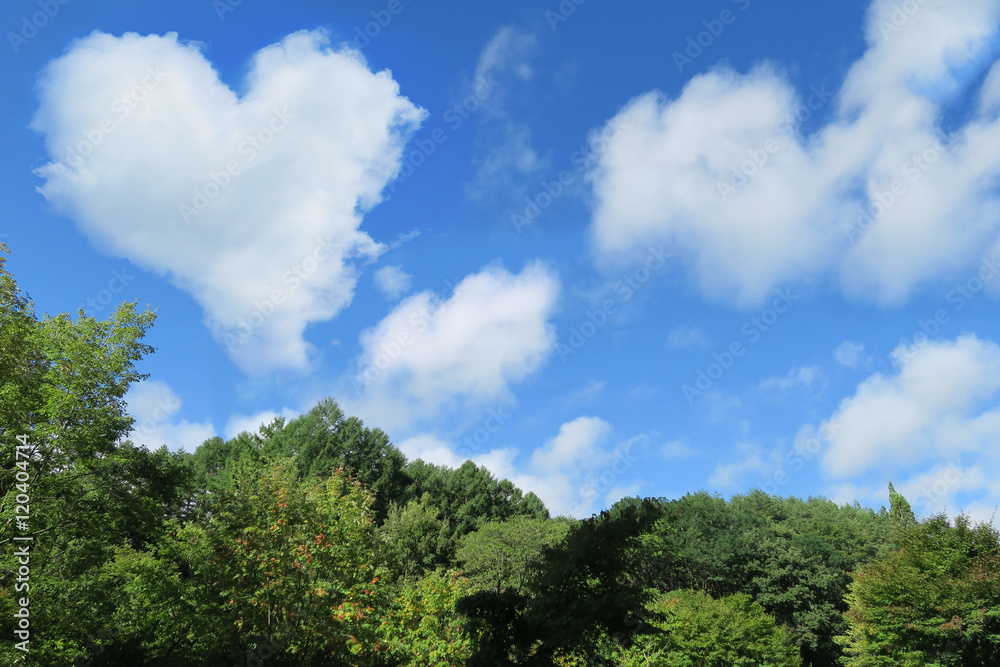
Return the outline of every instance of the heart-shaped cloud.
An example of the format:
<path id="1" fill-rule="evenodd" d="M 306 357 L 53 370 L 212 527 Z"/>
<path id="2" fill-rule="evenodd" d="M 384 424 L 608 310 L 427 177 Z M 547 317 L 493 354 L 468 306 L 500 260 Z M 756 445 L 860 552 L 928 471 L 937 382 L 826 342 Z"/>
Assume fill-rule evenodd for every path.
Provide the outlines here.
<path id="1" fill-rule="evenodd" d="M 132 33 L 117 37 L 95 31 L 46 67 L 39 80 L 40 105 L 31 127 L 43 134 L 51 161 L 35 171 L 45 181 L 38 191 L 73 219 L 90 241 L 106 253 L 125 257 L 189 292 L 204 308 L 206 325 L 240 368 L 249 373 L 308 369 L 309 345 L 302 335 L 308 323 L 329 320 L 350 304 L 358 276 L 355 260 L 373 261 L 385 248 L 360 229 L 363 214 L 380 201 L 383 187 L 398 174 L 403 146 L 427 114 L 402 96 L 389 71 L 371 72 L 360 53 L 346 47 L 332 51 L 323 32 L 297 32 L 255 54 L 240 94 L 224 84 L 196 44 L 179 42 L 176 34 L 142 36 Z"/>

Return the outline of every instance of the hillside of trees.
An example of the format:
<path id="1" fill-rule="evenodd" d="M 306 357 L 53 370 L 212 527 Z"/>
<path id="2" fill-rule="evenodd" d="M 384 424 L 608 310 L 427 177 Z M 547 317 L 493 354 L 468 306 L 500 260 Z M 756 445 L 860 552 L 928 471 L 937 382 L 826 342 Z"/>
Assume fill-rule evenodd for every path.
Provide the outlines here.
<path id="1" fill-rule="evenodd" d="M 331 397 L 291 421 L 280 419 L 230 440 L 210 439 L 192 453 L 145 449 L 127 439 L 134 423 L 122 398 L 141 376 L 135 364 L 155 350 L 142 342 L 156 315 L 125 302 L 104 322 L 85 315 L 40 317 L 5 267 L 0 255 L 0 664 L 22 664 L 23 652 L 16 648 L 20 598 L 30 598 L 30 665 L 96 665 L 535 666 L 963 666 L 1000 664 L 1000 542 L 993 526 L 936 516 L 919 521 L 890 483 L 887 508 L 878 511 L 819 498 L 780 498 L 756 491 L 726 499 L 703 492 L 676 498 L 629 498 L 586 520 L 551 516 L 540 499 L 468 461 L 457 470 L 406 459 L 382 431 L 344 413 Z M 30 590 L 18 589 L 17 495 L 30 489 Z M 27 465 L 16 453 L 17 435 L 28 435 Z"/>

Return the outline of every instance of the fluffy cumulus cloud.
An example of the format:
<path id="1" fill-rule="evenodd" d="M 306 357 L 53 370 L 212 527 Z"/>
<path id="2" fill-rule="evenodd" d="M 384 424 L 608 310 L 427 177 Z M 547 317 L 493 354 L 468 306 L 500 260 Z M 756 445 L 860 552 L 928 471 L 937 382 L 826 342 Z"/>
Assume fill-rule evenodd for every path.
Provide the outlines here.
<path id="1" fill-rule="evenodd" d="M 817 85 L 798 93 L 785 77 L 766 64 L 742 74 L 721 67 L 693 78 L 675 99 L 653 91 L 630 101 L 610 123 L 619 127 L 590 174 L 595 196 L 592 233 L 599 261 L 609 263 L 623 259 L 651 241 L 669 240 L 684 251 L 691 273 L 704 295 L 745 305 L 757 303 L 785 281 L 834 276 L 847 294 L 881 303 L 900 302 L 924 282 L 964 275 L 977 267 L 985 249 L 988 256 L 1000 251 L 1000 203 L 993 186 L 1000 173 L 1000 63 L 993 66 L 979 91 L 973 88 L 980 74 L 990 68 L 1000 11 L 999 0 L 914 1 L 874 0 L 867 17 L 867 51 L 851 68 L 839 91 Z M 977 109 L 963 124 L 945 129 L 939 124 L 949 99 L 972 92 L 982 99 Z M 826 122 L 804 135 L 802 122 L 818 117 Z"/>
<path id="2" fill-rule="evenodd" d="M 431 434 L 419 434 L 394 444 L 410 461 L 420 459 L 430 464 L 447 466 L 451 468 L 457 468 L 470 458 L 462 456 L 462 451 L 456 452 L 451 444 Z"/>
<path id="3" fill-rule="evenodd" d="M 515 275 L 496 264 L 463 279 L 447 299 L 427 290 L 403 299 L 380 323 L 360 335 L 362 350 L 352 382 L 358 393 L 346 403 L 352 410 L 389 428 L 407 426 L 417 417 L 428 418 L 451 404 L 471 405 L 498 397 L 509 397 L 509 386 L 523 380 L 540 367 L 553 350 L 557 339 L 551 321 L 559 290 L 558 280 L 545 266 L 535 263 Z"/>
<path id="4" fill-rule="evenodd" d="M 920 514 L 970 512 L 975 518 L 988 520 L 994 507 L 1000 504 L 1000 485 L 995 481 L 1000 455 L 1000 345 L 968 334 L 953 340 L 930 342 L 918 347 L 902 345 L 892 353 L 897 370 L 891 374 L 875 373 L 860 383 L 854 395 L 844 400 L 835 413 L 818 428 L 804 427 L 796 439 L 796 450 L 808 460 L 818 456 L 823 471 L 833 480 L 825 494 L 835 499 L 856 498 L 873 502 L 886 500 L 886 483 L 890 478 Z"/>
<path id="5" fill-rule="evenodd" d="M 527 464 L 519 469 L 509 465 L 505 474 L 521 488 L 533 491 L 542 499 L 553 515 L 563 515 L 584 518 L 600 508 L 609 506 L 624 496 L 639 492 L 636 483 L 624 484 L 632 475 L 632 466 L 638 461 L 631 449 L 642 437 L 615 444 L 611 425 L 598 417 L 580 417 L 561 426 L 558 434 L 532 452 Z"/>
<path id="6" fill-rule="evenodd" d="M 192 452 L 206 440 L 217 435 L 211 422 L 197 423 L 174 419 L 183 406 L 183 402 L 168 384 L 162 381 L 146 380 L 132 386 L 124 398 L 129 413 L 136 421 L 128 438 L 134 443 L 155 449 L 165 445 L 171 450 Z"/>
<path id="7" fill-rule="evenodd" d="M 360 54 L 347 48 L 331 49 L 323 32 L 298 32 L 254 54 L 239 94 L 222 81 L 196 44 L 179 41 L 176 34 L 141 36 L 130 32 L 119 37 L 97 32 L 78 41 L 45 68 L 38 82 L 40 104 L 31 126 L 43 135 L 50 161 L 37 169 L 41 194 L 67 214 L 90 241 L 108 254 L 126 257 L 145 269 L 168 278 L 199 301 L 211 332 L 244 371 L 263 374 L 276 369 L 307 370 L 310 347 L 302 335 L 308 324 L 334 318 L 352 299 L 360 262 L 372 261 L 386 248 L 360 229 L 363 214 L 379 202 L 384 186 L 398 174 L 402 146 L 426 114 L 402 96 L 389 71 L 371 72 Z"/>
<path id="8" fill-rule="evenodd" d="M 379 290 L 387 300 L 394 301 L 398 299 L 410 290 L 411 286 L 411 275 L 405 273 L 400 265 L 391 265 L 380 268 L 374 272 L 373 277 L 376 285 Z"/>
<path id="9" fill-rule="evenodd" d="M 953 341 L 928 343 L 918 348 L 899 347 L 893 354 L 900 367 L 895 375 L 874 374 L 859 385 L 855 395 L 845 400 L 820 431 L 829 434 L 830 441 L 822 460 L 826 471 L 837 478 L 860 474 L 876 466 L 903 468 L 936 457 L 951 458 L 965 452 L 977 452 L 1000 441 L 1000 346 L 968 334 Z"/>
<path id="10" fill-rule="evenodd" d="M 400 442 L 399 447 L 409 458 L 421 458 L 428 462 L 456 467 L 468 459 L 490 470 L 497 478 L 510 480 L 525 492 L 533 492 L 543 501 L 552 514 L 584 518 L 601 508 L 609 506 L 626 495 L 636 495 L 639 491 L 639 483 L 632 480 L 632 469 L 637 460 L 632 451 L 633 446 L 641 440 L 642 436 L 620 443 L 614 442 L 612 425 L 597 417 L 581 417 L 562 425 L 555 436 L 536 448 L 521 453 L 513 447 L 479 448 L 474 451 L 460 447 L 456 449 L 448 442 L 426 433 Z"/>

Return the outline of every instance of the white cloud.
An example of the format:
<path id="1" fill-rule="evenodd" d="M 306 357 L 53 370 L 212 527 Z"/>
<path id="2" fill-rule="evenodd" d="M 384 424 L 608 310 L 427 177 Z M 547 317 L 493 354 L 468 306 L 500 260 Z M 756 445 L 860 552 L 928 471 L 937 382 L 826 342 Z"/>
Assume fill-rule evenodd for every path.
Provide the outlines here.
<path id="1" fill-rule="evenodd" d="M 1000 389 L 1000 346 L 967 334 L 954 341 L 933 342 L 912 350 L 898 347 L 893 356 L 901 368 L 893 377 L 876 373 L 860 384 L 854 396 L 843 401 L 837 411 L 822 427 L 829 436 L 829 444 L 822 458 L 824 469 L 835 478 L 856 475 L 878 467 L 879 471 L 907 469 L 930 460 L 951 460 L 965 452 L 986 452 L 1000 444 L 1000 405 L 996 402 Z"/>
<path id="2" fill-rule="evenodd" d="M 779 378 L 769 378 L 760 382 L 760 388 L 764 390 L 775 390 L 784 391 L 800 387 L 807 389 L 811 389 L 823 380 L 823 373 L 817 366 L 804 366 L 790 369 L 786 376 Z"/>
<path id="3" fill-rule="evenodd" d="M 522 84 L 533 79 L 534 73 L 531 63 L 539 48 L 538 39 L 533 33 L 510 26 L 504 26 L 497 31 L 480 53 L 472 86 L 497 90 L 481 102 L 484 115 L 477 141 L 479 148 L 475 157 L 476 177 L 468 188 L 470 195 L 479 199 L 519 192 L 524 186 L 524 177 L 541 169 L 546 163 L 532 146 L 530 128 L 523 122 L 513 119 L 510 112 L 511 101 Z"/>
<path id="4" fill-rule="evenodd" d="M 561 425 L 558 435 L 533 451 L 529 463 L 525 468 L 517 469 L 509 462 L 506 467 L 499 465 L 507 477 L 522 489 L 532 491 L 541 498 L 554 516 L 563 515 L 583 518 L 600 509 L 597 505 L 629 467 L 622 463 L 617 471 L 611 468 L 619 458 L 626 462 L 631 442 L 613 449 L 609 446 L 613 432 L 611 425 L 597 417 L 581 417 Z"/>
<path id="5" fill-rule="evenodd" d="M 701 331 L 695 328 L 687 326 L 681 326 L 671 331 L 668 335 L 667 342 L 670 347 L 677 348 L 684 348 L 701 347 L 707 345 L 707 341 Z"/>
<path id="6" fill-rule="evenodd" d="M 456 468 L 460 467 L 467 459 L 456 453 L 450 444 L 431 434 L 421 434 L 404 440 L 394 445 L 410 460 L 421 459 L 428 463 Z"/>
<path id="7" fill-rule="evenodd" d="M 538 41 L 535 35 L 508 25 L 500 28 L 483 49 L 480 54 L 475 73 L 475 81 L 511 73 L 524 80 L 532 79 L 533 73 L 530 62 L 538 49 Z"/>
<path id="8" fill-rule="evenodd" d="M 351 411 L 390 429 L 410 425 L 414 418 L 427 419 L 456 401 L 474 403 L 508 395 L 510 385 L 524 380 L 543 364 L 556 343 L 554 327 L 549 320 L 553 313 L 559 288 L 558 279 L 539 263 L 527 266 L 520 274 L 512 274 L 496 264 L 464 278 L 447 301 L 427 290 L 404 299 L 376 326 L 360 334 L 362 350 L 353 384 L 365 390 L 359 398 L 345 402 Z"/>
<path id="9" fill-rule="evenodd" d="M 622 499 L 628 497 L 632 498 L 640 496 L 642 485 L 638 481 L 629 485 L 616 487 L 610 490 L 604 497 L 604 508 L 609 508 Z"/>
<path id="10" fill-rule="evenodd" d="M 853 369 L 857 367 L 862 359 L 865 348 L 862 343 L 848 340 L 840 344 L 834 351 L 834 356 L 837 363 L 842 366 Z"/>
<path id="11" fill-rule="evenodd" d="M 597 400 L 607 385 L 606 381 L 597 380 L 596 378 L 590 378 L 585 384 L 578 389 L 560 397 L 557 402 L 563 406 L 572 406 L 590 403 Z"/>
<path id="12" fill-rule="evenodd" d="M 403 145 L 426 114 L 403 97 L 388 71 L 371 72 L 361 55 L 345 47 L 332 51 L 323 32 L 297 32 L 253 55 L 241 96 L 222 83 L 196 43 L 180 42 L 176 34 L 141 36 L 131 32 L 119 37 L 97 32 L 74 43 L 66 54 L 49 63 L 38 82 L 40 104 L 31 126 L 42 134 L 51 161 L 35 172 L 45 180 L 39 191 L 74 220 L 80 231 L 107 254 L 125 257 L 190 293 L 204 309 L 206 325 L 242 370 L 258 375 L 278 369 L 307 370 L 310 348 L 303 335 L 306 325 L 331 319 L 351 303 L 358 274 L 357 262 L 372 262 L 385 248 L 360 229 L 363 214 L 381 201 L 382 190 L 398 173 Z"/>
<path id="13" fill-rule="evenodd" d="M 661 454 L 664 458 L 671 459 L 692 457 L 697 453 L 696 450 L 683 441 L 678 440 L 665 443 L 661 449 Z"/>
<path id="14" fill-rule="evenodd" d="M 415 228 L 410 231 L 405 233 L 399 233 L 393 241 L 389 245 L 389 249 L 395 249 L 408 243 L 421 235 L 421 230 Z"/>
<path id="15" fill-rule="evenodd" d="M 898 7 L 893 0 L 875 0 L 868 15 L 866 53 L 852 66 L 839 93 L 815 87 L 798 97 L 786 78 L 765 64 L 741 75 L 723 67 L 693 78 L 674 100 L 654 91 L 633 99 L 609 122 L 621 125 L 590 174 L 595 196 L 592 231 L 598 258 L 604 264 L 622 260 L 649 242 L 666 241 L 680 248 L 703 295 L 744 305 L 756 304 L 783 282 L 836 275 L 845 293 L 883 303 L 899 303 L 924 282 L 954 277 L 978 263 L 983 250 L 1000 251 L 1000 201 L 992 185 L 1000 174 L 1000 117 L 996 114 L 1000 74 L 994 69 L 983 90 L 981 112 L 947 135 L 938 124 L 946 102 L 972 85 L 974 73 L 989 64 L 1000 10 L 998 0 L 966 0 L 926 3 L 897 30 L 886 31 L 882 21 Z M 808 137 L 800 134 L 793 119 L 799 116 L 830 115 L 830 120 Z M 874 224 L 857 226 L 862 205 L 875 211 Z M 731 176 L 741 170 L 750 176 L 732 181 Z"/>
<path id="16" fill-rule="evenodd" d="M 772 475 L 775 471 L 781 468 L 782 462 L 781 454 L 777 450 L 767 451 L 755 444 L 743 442 L 735 444 L 735 460 L 728 463 L 719 463 L 708 480 L 710 486 L 721 488 L 734 488 L 740 486 L 747 475 L 752 475 L 761 480 Z"/>
<path id="17" fill-rule="evenodd" d="M 627 495 L 635 495 L 639 490 L 639 483 L 621 484 L 636 461 L 630 450 L 643 436 L 612 446 L 613 430 L 610 424 L 597 417 L 580 417 L 561 426 L 557 435 L 525 456 L 512 447 L 500 447 L 470 454 L 431 434 L 423 434 L 401 441 L 398 446 L 411 459 L 419 458 L 438 465 L 458 467 L 467 459 L 487 468 L 495 477 L 508 479 L 525 492 L 535 492 L 554 516 L 563 515 L 583 518 Z"/>
<path id="18" fill-rule="evenodd" d="M 224 431 L 226 439 L 231 439 L 243 432 L 254 434 L 258 432 L 261 426 L 271 424 L 277 417 L 283 417 L 287 422 L 298 417 L 300 413 L 285 407 L 280 413 L 271 410 L 267 410 L 248 415 L 232 415 L 227 421 Z"/>
<path id="19" fill-rule="evenodd" d="M 394 301 L 398 299 L 410 290 L 412 283 L 411 276 L 403 271 L 401 265 L 392 265 L 383 267 L 375 271 L 373 277 L 376 285 L 379 290 L 387 300 Z"/>
<path id="20" fill-rule="evenodd" d="M 632 387 L 626 392 L 625 397 L 632 401 L 644 401 L 653 397 L 658 393 L 658 389 L 654 386 L 647 383 L 641 383 Z"/>
<path id="21" fill-rule="evenodd" d="M 144 445 L 150 449 L 156 449 L 165 444 L 170 450 L 192 452 L 206 440 L 217 435 L 211 422 L 193 423 L 186 420 L 172 421 L 183 405 L 182 400 L 166 382 L 151 380 L 144 380 L 133 385 L 125 396 L 125 402 L 129 413 L 135 420 L 133 430 L 128 437 L 133 443 Z"/>

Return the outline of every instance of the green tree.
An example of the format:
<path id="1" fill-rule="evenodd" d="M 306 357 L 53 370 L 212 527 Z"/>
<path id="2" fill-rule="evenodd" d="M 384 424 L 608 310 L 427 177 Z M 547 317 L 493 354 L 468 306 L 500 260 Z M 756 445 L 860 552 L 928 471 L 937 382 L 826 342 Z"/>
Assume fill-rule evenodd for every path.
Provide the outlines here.
<path id="1" fill-rule="evenodd" d="M 153 349 L 141 341 L 156 317 L 152 311 L 138 312 L 135 303 L 121 304 L 105 322 L 80 313 L 76 320 L 65 314 L 37 318 L 33 305 L 5 267 L 8 248 L 0 243 L 0 545 L 6 545 L 0 556 L 0 626 L 5 640 L 0 645 L 0 660 L 9 661 L 15 654 L 11 644 L 14 572 L 18 568 L 10 545 L 15 534 L 28 532 L 33 539 L 31 553 L 31 657 L 36 665 L 65 665 L 83 652 L 88 643 L 100 629 L 100 621 L 85 604 L 87 577 L 114 559 L 119 544 L 140 549 L 154 539 L 167 517 L 177 510 L 180 490 L 185 484 L 186 470 L 165 450 L 154 452 L 135 447 L 125 440 L 133 425 L 123 399 L 131 384 L 144 378 L 134 365 Z M 19 492 L 31 496 L 27 529 L 15 530 L 15 516 L 26 514 L 15 502 Z M 27 461 L 16 454 L 16 435 L 28 435 Z"/>
<path id="2" fill-rule="evenodd" d="M 849 587 L 848 631 L 837 639 L 845 648 L 845 664 L 857 667 L 982 665 L 1000 664 L 1000 544 L 997 531 L 988 524 L 975 525 L 962 515 L 952 524 L 941 514 L 918 524 L 906 522 L 895 532 L 891 549 L 884 557 L 860 567 Z"/>
<path id="3" fill-rule="evenodd" d="M 399 576 L 404 578 L 419 577 L 440 567 L 446 568 L 453 564 L 455 548 L 448 519 L 440 517 L 440 510 L 432 504 L 431 495 L 426 493 L 419 501 L 411 501 L 403 508 L 393 505 L 384 524 L 379 528 L 379 533 L 386 544 L 388 558 L 393 564 Z"/>
<path id="4" fill-rule="evenodd" d="M 640 637 L 632 646 L 619 652 L 618 659 L 623 667 L 754 667 L 761 665 L 776 667 L 798 667 L 802 664 L 792 631 L 782 626 L 748 595 L 740 594 L 715 599 L 702 591 L 679 590 L 662 595 L 648 607 L 651 611 L 662 615 L 662 620 L 652 622 L 663 633 Z"/>
<path id="5" fill-rule="evenodd" d="M 564 522 L 519 516 L 504 522 L 490 522 L 483 524 L 478 530 L 463 536 L 456 556 L 471 576 L 474 584 L 480 589 L 489 590 L 495 589 L 498 595 L 507 587 L 519 594 L 524 591 L 535 568 L 541 561 L 544 551 L 555 546 L 564 539 L 569 530 L 569 525 Z"/>
<path id="6" fill-rule="evenodd" d="M 324 398 L 305 414 L 287 423 L 280 419 L 261 431 L 265 453 L 272 456 L 295 457 L 300 479 L 327 479 L 337 468 L 343 468 L 347 474 L 361 482 L 363 486 L 374 493 L 373 511 L 377 522 L 383 522 L 392 503 L 404 504 L 407 499 L 404 493 L 411 480 L 405 470 L 406 458 L 390 441 L 387 435 L 379 429 L 368 429 L 358 417 L 346 417 L 337 403 L 331 398 Z"/>
<path id="7" fill-rule="evenodd" d="M 532 579 L 528 596 L 509 588 L 500 593 L 481 591 L 459 602 L 459 610 L 469 618 L 469 631 L 475 639 L 475 649 L 469 666 L 510 664 L 549 665 L 560 655 L 575 654 L 586 660 L 599 659 L 605 653 L 604 638 L 627 643 L 632 636 L 653 630 L 639 614 L 653 594 L 639 577 L 642 537 L 662 515 L 660 504 L 647 500 L 638 505 L 626 507 L 612 515 L 608 512 L 577 523 L 557 546 L 544 551 L 538 577 Z"/>
<path id="8" fill-rule="evenodd" d="M 409 498 L 418 499 L 428 492 L 435 503 L 450 520 L 454 536 L 461 537 L 489 521 L 504 521 L 514 516 L 528 516 L 543 519 L 550 516 L 540 499 L 532 493 L 524 494 L 508 480 L 498 480 L 485 468 L 468 461 L 455 470 L 442 466 L 436 466 L 416 459 L 407 466 L 407 472 L 413 480 L 407 492 Z"/>
<path id="9" fill-rule="evenodd" d="M 890 508 L 889 515 L 890 519 L 894 524 L 905 527 L 913 525 L 917 523 L 915 516 L 908 501 L 894 489 L 892 482 L 890 481 L 888 486 L 890 499 Z"/>
<path id="10" fill-rule="evenodd" d="M 471 639 L 464 633 L 464 619 L 456 610 L 457 601 L 472 592 L 471 584 L 457 572 L 438 571 L 419 579 L 402 581 L 377 631 L 377 650 L 385 644 L 391 657 L 400 665 L 436 667 L 464 667 L 471 653 Z"/>
<path id="11" fill-rule="evenodd" d="M 371 493 L 339 470 L 322 485 L 296 482 L 293 462 L 280 467 L 262 470 L 247 469 L 233 488 L 212 502 L 212 517 L 206 525 L 194 524 L 184 527 L 178 538 L 202 544 L 194 553 L 209 554 L 207 561 L 188 564 L 216 593 L 220 602 L 215 613 L 230 620 L 234 632 L 222 638 L 227 644 L 261 655 L 276 644 L 284 654 L 294 654 L 299 661 L 314 659 L 320 655 L 335 656 L 330 665 L 362 665 L 375 658 L 379 599 L 385 588 L 385 573 L 379 566 Z"/>

